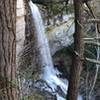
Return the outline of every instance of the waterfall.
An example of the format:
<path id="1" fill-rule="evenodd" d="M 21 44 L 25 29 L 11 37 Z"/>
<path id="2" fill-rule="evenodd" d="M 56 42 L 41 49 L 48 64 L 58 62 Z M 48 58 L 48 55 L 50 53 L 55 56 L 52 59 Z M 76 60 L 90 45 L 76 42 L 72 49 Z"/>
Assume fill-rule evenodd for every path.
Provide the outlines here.
<path id="1" fill-rule="evenodd" d="M 39 54 L 39 60 L 40 62 L 38 63 L 42 64 L 40 65 L 46 68 L 47 71 L 48 67 L 50 67 L 52 69 L 53 67 L 52 59 L 51 56 L 48 42 L 47 38 L 45 34 L 45 31 L 43 23 L 39 10 L 37 6 L 30 1 L 29 4 L 31 9 L 33 20 L 35 22 L 33 22 L 35 26 L 35 31 L 36 31 L 34 35 L 35 35 L 35 37 L 37 44 L 36 42 L 37 46 L 37 47 L 39 51 L 38 54 L 39 52 L 38 56 Z M 54 70 L 52 70 L 50 70 L 52 71 Z"/>
<path id="2" fill-rule="evenodd" d="M 45 29 L 43 23 L 43 19 L 42 21 L 41 15 L 37 6 L 30 1 L 29 3 L 32 15 L 33 21 L 35 28 L 35 30 L 34 35 L 36 40 L 35 40 L 37 47 L 37 49 L 36 49 L 38 52 L 39 66 L 42 66 L 43 70 L 43 74 L 41 76 L 42 79 L 45 80 L 52 89 L 54 93 L 56 91 L 58 86 L 62 89 L 62 90 L 66 95 L 68 85 L 68 81 L 66 79 L 62 79 L 58 77 L 57 78 L 57 74 L 61 73 L 59 72 L 55 69 L 54 68 L 51 55 L 49 45 L 48 40 L 45 33 Z M 64 100 L 64 98 L 62 98 L 57 92 L 56 94 L 57 100 Z M 80 98 L 79 100 L 81 100 Z"/>

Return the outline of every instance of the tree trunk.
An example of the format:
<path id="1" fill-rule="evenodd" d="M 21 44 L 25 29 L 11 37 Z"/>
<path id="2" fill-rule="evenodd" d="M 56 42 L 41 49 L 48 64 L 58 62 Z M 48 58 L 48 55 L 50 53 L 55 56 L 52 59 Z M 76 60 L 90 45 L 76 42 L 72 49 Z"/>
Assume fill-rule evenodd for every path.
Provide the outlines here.
<path id="1" fill-rule="evenodd" d="M 82 24 L 83 26 L 82 22 L 83 24 L 82 19 L 82 14 L 83 10 L 82 7 L 83 3 L 82 5 L 82 0 L 74 0 L 75 17 L 75 27 L 74 42 L 74 52 L 75 52 L 79 55 L 74 54 L 73 57 L 72 65 L 70 71 L 69 85 L 68 89 L 67 100 L 77 100 L 78 92 L 80 77 L 80 73 L 81 75 L 83 61 L 80 59 L 83 58 L 84 48 L 83 39 Z"/>
<path id="2" fill-rule="evenodd" d="M 19 100 L 17 99 L 16 90 L 16 0 L 0 0 L 0 100 Z"/>

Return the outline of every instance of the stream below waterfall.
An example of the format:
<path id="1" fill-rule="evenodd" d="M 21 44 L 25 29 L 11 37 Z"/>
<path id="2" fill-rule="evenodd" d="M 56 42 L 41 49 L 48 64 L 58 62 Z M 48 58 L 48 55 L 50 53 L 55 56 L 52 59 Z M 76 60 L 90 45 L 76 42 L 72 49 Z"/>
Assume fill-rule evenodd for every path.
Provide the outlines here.
<path id="1" fill-rule="evenodd" d="M 57 100 L 65 100 L 65 97 L 67 93 L 68 85 L 68 80 L 67 80 L 63 78 L 59 78 L 59 74 L 62 74 L 56 69 L 55 69 L 53 64 L 52 57 L 50 51 L 48 40 L 45 34 L 45 29 L 43 23 L 43 19 L 42 21 L 41 15 L 37 6 L 30 1 L 29 3 L 32 15 L 34 26 L 35 24 L 35 29 L 36 33 L 35 31 L 36 44 L 38 49 L 37 50 L 38 54 L 37 59 L 38 57 L 38 62 L 40 62 L 36 65 L 39 66 L 37 67 L 42 66 L 43 70 L 43 72 L 40 76 L 41 79 L 45 81 L 48 85 L 48 86 L 46 89 L 45 86 L 40 87 L 41 89 L 45 89 L 55 95 L 56 95 Z M 79 94 L 78 99 L 78 100 L 82 100 L 82 98 Z M 35 86 L 38 87 L 41 85 L 37 83 Z M 62 91 L 60 92 L 60 94 L 58 90 Z"/>

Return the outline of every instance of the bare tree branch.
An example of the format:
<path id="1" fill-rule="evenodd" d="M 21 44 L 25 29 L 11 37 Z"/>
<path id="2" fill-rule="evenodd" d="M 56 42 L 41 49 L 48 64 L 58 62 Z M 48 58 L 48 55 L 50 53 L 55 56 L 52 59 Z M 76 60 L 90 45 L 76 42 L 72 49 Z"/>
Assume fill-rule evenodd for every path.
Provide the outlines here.
<path id="1" fill-rule="evenodd" d="M 98 60 L 93 59 L 89 58 L 84 58 L 84 60 L 85 60 L 92 63 L 99 64 L 100 66 L 100 61 Z"/>
<path id="2" fill-rule="evenodd" d="M 92 38 L 84 38 L 84 40 L 99 40 L 100 38 L 100 37 L 96 37 Z"/>
<path id="3" fill-rule="evenodd" d="M 99 64 L 100 66 L 100 61 L 98 60 L 93 59 L 85 57 L 83 58 L 80 56 L 78 52 L 74 51 L 75 55 L 77 56 L 82 60 L 87 61 L 92 63 Z"/>
<path id="4" fill-rule="evenodd" d="M 88 22 L 91 23 L 95 23 L 93 22 L 97 23 L 100 23 L 100 19 L 89 19 Z"/>
<path id="5" fill-rule="evenodd" d="M 84 41 L 84 43 L 89 45 L 100 46 L 100 43 L 99 43 L 92 41 Z"/>

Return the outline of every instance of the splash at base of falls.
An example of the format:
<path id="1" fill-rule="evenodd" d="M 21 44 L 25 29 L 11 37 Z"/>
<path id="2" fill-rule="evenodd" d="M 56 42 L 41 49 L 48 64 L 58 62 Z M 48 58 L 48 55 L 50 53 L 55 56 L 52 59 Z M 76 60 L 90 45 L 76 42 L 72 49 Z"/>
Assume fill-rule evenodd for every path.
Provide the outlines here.
<path id="1" fill-rule="evenodd" d="M 43 81 L 39 83 L 38 81 L 35 85 L 34 83 L 35 87 L 40 87 L 41 89 L 45 89 L 50 92 L 54 94 L 55 95 L 56 95 L 57 100 L 66 100 L 63 98 L 65 98 L 68 86 L 68 81 L 65 79 L 60 78 L 58 77 L 60 73 L 57 69 L 54 68 L 51 55 L 49 45 L 48 40 L 45 34 L 45 31 L 43 23 L 41 16 L 41 15 L 37 6 L 30 1 L 29 3 L 31 10 L 33 21 L 35 27 L 35 31 L 34 33 L 35 39 L 36 37 L 35 43 L 38 49 L 36 49 L 38 54 L 37 57 L 38 61 L 37 63 L 37 67 L 41 67 L 42 65 L 43 72 L 40 76 L 41 80 L 43 80 Z M 44 82 L 45 84 L 41 86 L 40 84 L 43 84 Z M 78 100 L 81 100 L 83 99 L 79 99 L 79 98 L 78 96 Z M 47 86 L 47 88 L 45 87 Z M 46 86 L 45 85 L 46 83 Z"/>

